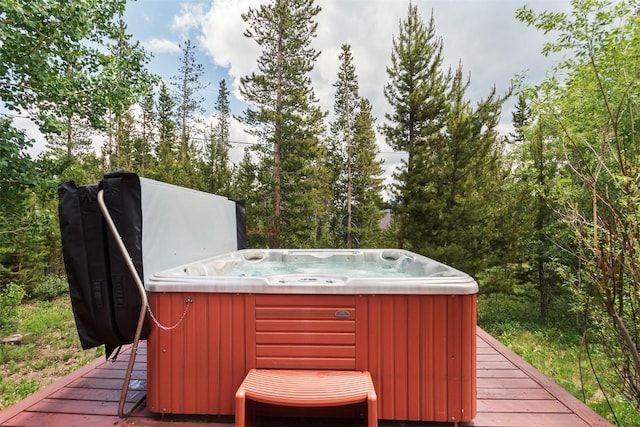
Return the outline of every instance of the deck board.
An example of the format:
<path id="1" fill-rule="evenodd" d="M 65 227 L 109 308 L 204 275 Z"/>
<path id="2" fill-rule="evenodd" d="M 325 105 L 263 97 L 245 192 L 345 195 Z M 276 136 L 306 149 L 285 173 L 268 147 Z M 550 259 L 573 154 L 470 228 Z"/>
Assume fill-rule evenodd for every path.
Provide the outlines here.
<path id="1" fill-rule="evenodd" d="M 526 427 L 541 426 L 562 427 L 610 426 L 612 425 L 478 327 L 477 334 L 477 416 L 472 423 L 461 423 L 465 426 L 484 427 Z M 212 426 L 233 427 L 233 417 L 199 416 L 162 416 L 151 413 L 143 404 L 126 421 L 117 417 L 117 409 L 129 354 L 123 354 L 117 362 L 97 360 L 69 375 L 0 413 L 0 425 L 10 427 L 48 426 L 147 426 L 196 427 L 204 424 Z M 310 426 L 364 426 L 364 420 L 349 423 L 332 420 L 261 419 L 258 427 Z M 141 346 L 132 377 L 132 389 L 127 396 L 128 406 L 145 394 L 146 376 L 146 348 Z M 435 427 L 454 425 L 446 423 L 405 423 L 382 420 L 378 423 L 382 427 Z"/>

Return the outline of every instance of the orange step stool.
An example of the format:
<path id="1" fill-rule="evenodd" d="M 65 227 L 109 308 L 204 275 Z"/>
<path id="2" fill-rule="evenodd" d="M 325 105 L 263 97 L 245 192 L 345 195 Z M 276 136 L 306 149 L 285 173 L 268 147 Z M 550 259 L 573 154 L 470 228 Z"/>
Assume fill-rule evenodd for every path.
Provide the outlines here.
<path id="1" fill-rule="evenodd" d="M 361 402 L 367 402 L 368 410 L 368 427 L 377 427 L 377 397 L 369 371 L 328 371 L 306 370 L 277 370 L 251 369 L 236 392 L 236 406 L 235 423 L 236 427 L 245 427 L 245 415 L 246 403 L 248 399 L 263 403 L 282 406 L 305 407 L 322 407 L 346 405 Z"/>

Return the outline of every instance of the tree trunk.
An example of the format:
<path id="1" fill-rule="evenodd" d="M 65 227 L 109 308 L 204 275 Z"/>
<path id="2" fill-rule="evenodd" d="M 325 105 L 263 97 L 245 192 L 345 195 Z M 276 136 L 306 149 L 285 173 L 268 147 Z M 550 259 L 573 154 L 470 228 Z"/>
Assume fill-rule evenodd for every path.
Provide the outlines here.
<path id="1" fill-rule="evenodd" d="M 274 179 L 274 221 L 273 228 L 274 232 L 273 239 L 273 248 L 277 249 L 280 248 L 281 216 L 281 203 L 282 199 L 281 188 L 281 146 L 282 130 L 281 126 L 282 114 L 283 61 L 283 46 L 282 33 L 278 33 L 278 62 L 276 96 L 276 117 L 274 133 L 274 169 L 273 173 Z"/>
<path id="2" fill-rule="evenodd" d="M 346 247 L 350 249 L 353 247 L 352 232 L 352 176 L 351 153 L 351 121 L 349 113 L 349 108 L 345 108 L 346 118 L 346 128 L 347 136 L 346 140 L 347 162 L 347 210 Z"/>

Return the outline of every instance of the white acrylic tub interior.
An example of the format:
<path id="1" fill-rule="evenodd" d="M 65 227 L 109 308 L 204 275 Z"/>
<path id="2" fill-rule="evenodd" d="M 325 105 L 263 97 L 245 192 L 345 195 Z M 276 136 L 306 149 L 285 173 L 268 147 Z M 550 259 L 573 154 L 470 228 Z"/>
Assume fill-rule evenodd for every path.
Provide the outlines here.
<path id="1" fill-rule="evenodd" d="M 284 250 L 268 249 L 260 250 L 253 249 L 231 252 L 172 268 L 155 274 L 146 283 L 147 290 L 154 292 L 210 292 L 336 294 L 442 294 L 465 295 L 478 293 L 477 283 L 467 274 L 429 258 L 405 250 L 389 249 L 343 250 L 330 249 L 304 250 L 288 249 Z"/>

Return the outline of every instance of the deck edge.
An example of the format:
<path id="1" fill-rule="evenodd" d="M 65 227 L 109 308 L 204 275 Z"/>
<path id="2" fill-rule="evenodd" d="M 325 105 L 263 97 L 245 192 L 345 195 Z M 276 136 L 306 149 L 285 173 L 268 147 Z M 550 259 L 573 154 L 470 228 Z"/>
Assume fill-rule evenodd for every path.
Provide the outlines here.
<path id="1" fill-rule="evenodd" d="M 541 372 L 495 338 L 478 326 L 475 334 L 492 347 L 547 391 L 558 401 L 566 406 L 572 412 L 589 425 L 593 427 L 614 427 L 611 423 L 598 414 L 577 398 Z"/>
<path id="2" fill-rule="evenodd" d="M 32 406 L 63 388 L 67 385 L 76 380 L 107 362 L 104 357 L 100 357 L 88 363 L 78 369 L 59 379 L 5 409 L 0 412 L 0 426 L 17 415 L 28 410 Z"/>

